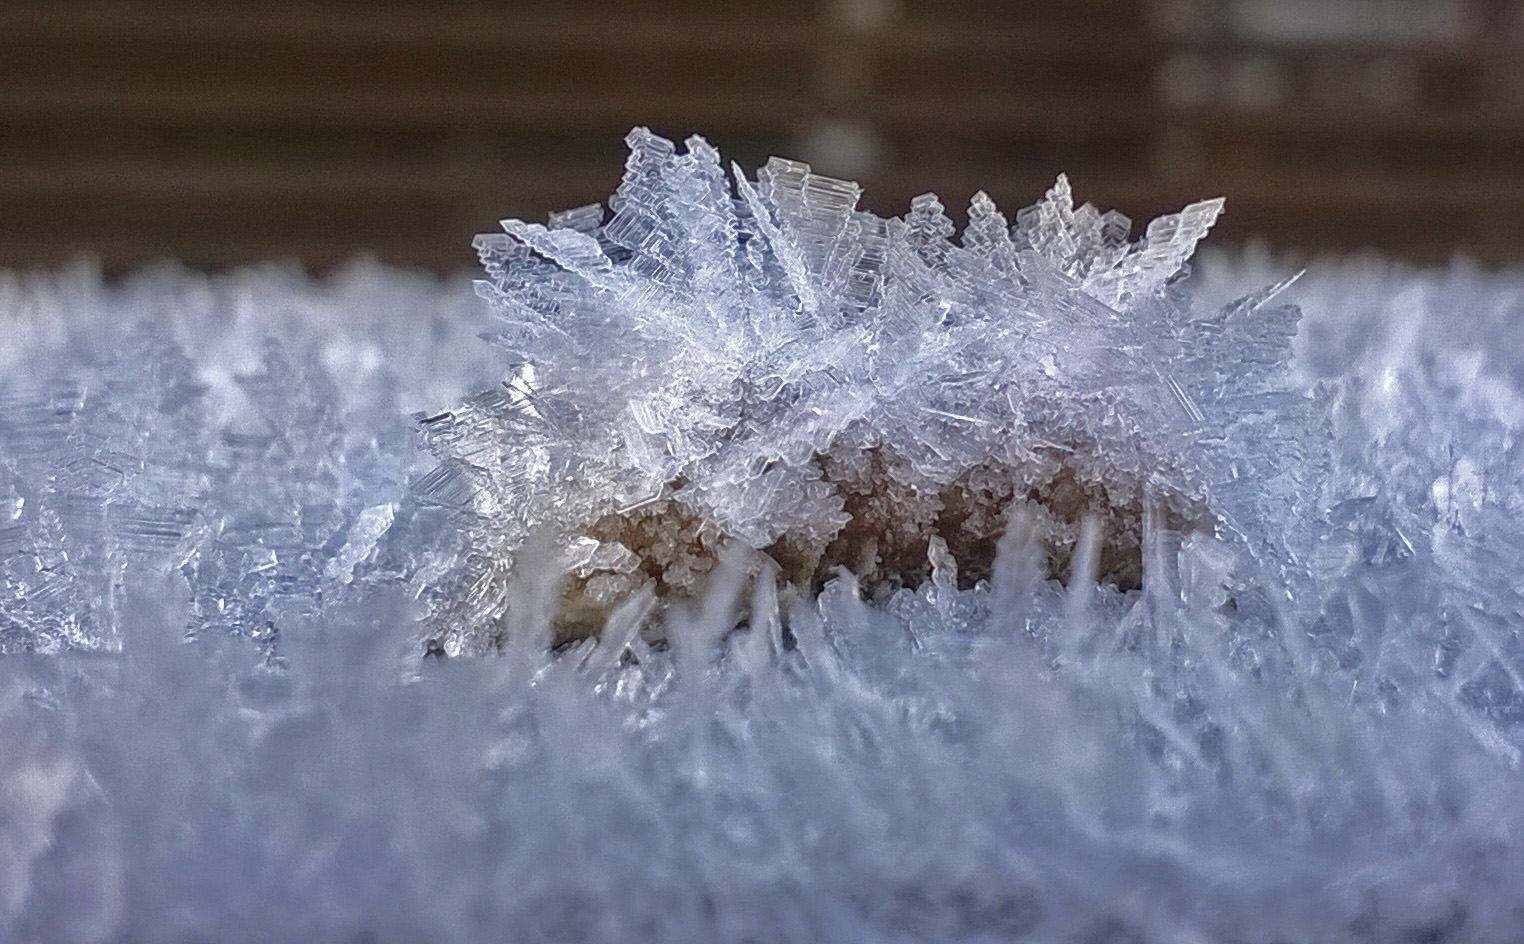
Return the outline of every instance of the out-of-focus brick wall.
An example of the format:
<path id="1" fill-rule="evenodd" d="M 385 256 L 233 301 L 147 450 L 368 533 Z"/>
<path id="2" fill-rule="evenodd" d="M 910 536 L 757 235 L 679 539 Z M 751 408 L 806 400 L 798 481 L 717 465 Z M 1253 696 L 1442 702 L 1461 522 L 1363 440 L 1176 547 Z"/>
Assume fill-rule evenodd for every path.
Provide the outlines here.
<path id="1" fill-rule="evenodd" d="M 1524 3 L 1514 0 L 806 0 L 523 3 L 405 0 L 253 0 L 215 4 L 182 0 L 0 0 L 0 266 L 32 266 L 93 253 L 114 271 L 167 256 L 205 267 L 292 256 L 320 268 L 365 250 L 394 262 L 444 268 L 471 265 L 470 235 L 509 215 L 532 215 L 605 198 L 619 179 L 623 133 L 636 123 L 676 137 L 699 130 L 748 169 L 775 153 L 812 159 L 820 170 L 862 180 L 870 209 L 901 213 L 913 194 L 934 189 L 956 207 L 981 186 L 1014 212 L 1067 170 L 1081 197 L 1144 218 L 1201 196 L 1227 195 L 1223 237 L 1267 236 L 1274 246 L 1302 250 L 1377 248 L 1426 261 L 1460 249 L 1493 261 L 1524 261 Z"/>

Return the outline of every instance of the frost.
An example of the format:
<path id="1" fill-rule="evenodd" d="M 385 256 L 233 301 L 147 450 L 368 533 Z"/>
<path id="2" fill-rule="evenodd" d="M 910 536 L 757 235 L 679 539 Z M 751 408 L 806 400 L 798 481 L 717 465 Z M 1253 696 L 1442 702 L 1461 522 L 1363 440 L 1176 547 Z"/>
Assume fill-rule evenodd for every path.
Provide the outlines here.
<path id="1" fill-rule="evenodd" d="M 899 220 L 858 212 L 856 187 L 783 159 L 738 174 L 699 138 L 682 147 L 639 131 L 614 199 L 481 237 L 484 306 L 467 286 L 362 263 L 324 280 L 273 267 L 209 278 L 161 268 L 109 286 L 85 269 L 0 279 L 0 940 L 631 941 L 1509 941 L 1524 938 L 1524 590 L 1515 574 L 1524 536 L 1523 274 L 1323 261 L 1302 276 L 1256 254 L 1191 256 L 1221 205 L 1198 203 L 1131 236 L 1126 219 L 1075 203 L 1067 182 L 1012 218 L 978 196 L 961 235 L 935 196 L 918 197 Z"/>
<path id="2" fill-rule="evenodd" d="M 0 358 L 0 654 L 119 646 L 119 588 L 125 574 L 178 573 L 194 594 L 183 630 L 270 637 L 298 613 L 317 613 L 325 593 L 343 598 L 361 562 L 411 570 L 417 561 L 376 561 L 371 555 L 419 468 L 406 412 L 491 381 L 487 355 L 472 356 L 473 333 L 489 326 L 456 283 L 452 287 L 359 263 L 322 284 L 274 267 L 212 280 L 170 270 L 149 271 L 113 288 L 83 270 L 9 276 L 0 286 L 0 304 L 16 342 Z M 399 512 L 412 528 L 419 513 Z"/>
<path id="3" fill-rule="evenodd" d="M 360 512 L 350 529 L 345 543 L 336 557 L 330 559 L 325 569 L 325 577 L 345 584 L 353 580 L 356 566 L 369 557 L 374 551 L 378 542 L 394 522 L 397 503 L 387 503 L 366 509 Z"/>
<path id="4" fill-rule="evenodd" d="M 572 544 L 594 537 L 623 563 L 574 580 L 559 626 L 561 639 L 586 633 L 619 597 L 649 583 L 663 599 L 693 595 L 729 541 L 766 552 L 785 580 L 810 593 L 845 565 L 875 600 L 928 577 L 930 539 L 940 537 L 969 588 L 988 575 L 1007 509 L 1018 498 L 1039 508 L 1051 575 L 1064 575 L 1086 517 L 1101 525 L 1100 573 L 1124 589 L 1141 582 L 1144 509 L 1156 503 L 1160 528 L 1251 533 L 1250 518 L 1301 500 L 1278 479 L 1308 433 L 1304 405 L 1281 384 L 1296 315 L 1252 297 L 1209 318 L 1190 318 L 1170 285 L 1222 209 L 1218 199 L 1154 221 L 1134 244 L 1126 217 L 1075 204 L 1066 178 L 1012 227 L 984 193 L 975 196 L 961 241 L 934 197 L 919 198 L 905 219 L 885 219 L 857 210 L 858 186 L 812 173 L 807 165 L 774 158 L 751 181 L 697 137 L 685 149 L 637 128 L 626 175 L 605 223 L 594 206 L 555 219 L 552 229 L 512 219 L 476 242 L 489 278 L 477 285 L 506 326 L 497 339 L 523 371 L 509 390 L 488 392 L 424 426 L 431 449 L 472 482 L 472 556 L 465 568 L 482 592 L 444 595 L 439 625 L 467 648 L 500 641 L 503 592 L 522 542 L 539 528 L 560 528 Z M 1251 549 L 1282 562 L 1282 548 Z"/>

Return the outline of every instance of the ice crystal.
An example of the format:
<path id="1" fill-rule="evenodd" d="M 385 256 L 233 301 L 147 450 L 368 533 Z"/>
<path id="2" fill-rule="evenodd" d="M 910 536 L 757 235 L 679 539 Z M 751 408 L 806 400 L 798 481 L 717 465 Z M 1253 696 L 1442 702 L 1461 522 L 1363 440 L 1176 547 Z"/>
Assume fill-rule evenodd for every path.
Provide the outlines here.
<path id="1" fill-rule="evenodd" d="M 505 324 L 495 339 L 519 368 L 507 385 L 424 422 L 431 447 L 447 461 L 421 492 L 426 500 L 448 486 L 468 502 L 475 551 L 465 572 L 471 589 L 451 586 L 441 624 L 456 648 L 496 636 L 516 555 L 536 528 L 564 528 L 575 566 L 561 634 L 596 629 L 600 613 L 647 584 L 664 597 L 694 593 L 727 541 L 766 551 L 787 581 L 813 591 L 844 565 L 875 599 L 928 577 L 931 537 L 943 540 L 968 587 L 987 574 L 1010 505 L 1027 503 L 1043 521 L 1051 573 L 1066 574 L 1085 518 L 1101 522 L 1100 574 L 1127 589 L 1141 581 L 1146 512 L 1161 530 L 1247 535 L 1271 508 L 1293 511 L 1307 493 L 1307 410 L 1282 379 L 1296 325 L 1295 310 L 1269 304 L 1273 291 L 1194 318 L 1170 286 L 1223 207 L 1214 199 L 1154 221 L 1135 243 L 1126 217 L 1075 204 L 1066 178 L 1011 225 L 984 193 L 975 196 L 961 241 L 935 196 L 919 197 L 903 219 L 885 219 L 857 209 L 858 187 L 774 158 L 751 181 L 697 137 L 683 149 L 637 128 L 623 182 L 605 215 L 596 205 L 556 216 L 548 227 L 511 219 L 476 243 L 489 278 L 477 284 Z"/>

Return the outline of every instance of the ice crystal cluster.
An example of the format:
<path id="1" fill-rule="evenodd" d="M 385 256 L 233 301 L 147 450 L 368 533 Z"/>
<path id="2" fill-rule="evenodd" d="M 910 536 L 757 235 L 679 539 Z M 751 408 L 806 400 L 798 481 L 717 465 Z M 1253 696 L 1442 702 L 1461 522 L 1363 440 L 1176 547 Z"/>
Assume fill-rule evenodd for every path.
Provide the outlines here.
<path id="1" fill-rule="evenodd" d="M 451 652 L 500 637 L 508 584 L 525 540 L 538 528 L 563 528 L 574 576 L 558 621 L 559 636 L 595 631 L 616 603 L 647 586 L 663 598 L 693 594 L 729 543 L 760 550 L 788 584 L 814 591 L 839 567 L 851 572 L 874 601 L 926 580 L 939 554 L 965 590 L 989 576 L 997 542 L 1015 505 L 1036 519 L 1052 574 L 1066 573 L 1087 518 L 1097 537 L 1092 566 L 1123 589 L 1139 585 L 1146 516 L 1158 526 L 1246 536 L 1265 515 L 1299 509 L 1309 491 L 1303 398 L 1278 382 L 1296 324 L 1294 310 L 1266 305 L 1274 290 L 1207 316 L 1191 317 L 1168 289 L 1223 206 L 1212 200 L 1155 221 L 1135 244 L 1126 217 L 1075 205 L 1066 178 L 1011 224 L 985 195 L 975 196 L 961 241 L 935 196 L 917 198 L 905 218 L 886 220 L 856 209 L 858 186 L 811 173 L 807 165 L 774 158 L 750 181 L 698 137 L 685 150 L 639 129 L 607 222 L 597 205 L 555 216 L 548 227 L 514 220 L 476 242 L 489 278 L 480 286 L 505 323 L 496 339 L 519 370 L 505 386 L 424 421 L 431 448 L 447 459 L 425 490 L 469 498 L 474 550 L 462 579 L 448 593 L 441 627 Z"/>
<path id="2" fill-rule="evenodd" d="M 1132 234 L 1125 218 L 1074 204 L 1066 181 L 1010 220 L 976 196 L 961 234 L 930 196 L 894 220 L 856 210 L 857 188 L 776 159 L 748 178 L 697 138 L 682 148 L 639 130 L 615 199 L 478 239 L 488 278 L 477 289 L 362 263 L 322 280 L 271 267 L 208 278 L 166 267 L 108 284 L 87 270 L 0 277 L 0 918 L 1 941 L 632 941 L 1497 942 L 1524 939 L 1524 598 L 1521 594 L 1524 273 L 1407 270 L 1377 262 L 1315 263 L 1298 282 L 1275 261 L 1246 253 L 1185 265 L 1221 207 L 1199 203 Z"/>

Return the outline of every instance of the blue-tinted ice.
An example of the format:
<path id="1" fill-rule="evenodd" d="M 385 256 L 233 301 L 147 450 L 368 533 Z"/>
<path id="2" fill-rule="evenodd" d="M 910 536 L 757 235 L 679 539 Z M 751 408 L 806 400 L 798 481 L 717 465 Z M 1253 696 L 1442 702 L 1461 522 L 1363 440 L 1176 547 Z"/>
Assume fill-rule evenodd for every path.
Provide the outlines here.
<path id="1" fill-rule="evenodd" d="M 931 196 L 891 221 L 856 210 L 857 187 L 775 159 L 749 180 L 697 138 L 684 148 L 637 130 L 625 181 L 612 201 L 480 238 L 487 306 L 467 286 L 362 264 L 320 281 L 277 267 L 208 278 L 162 268 L 110 285 L 86 270 L 0 279 L 0 940 L 1508 941 L 1524 937 L 1524 599 L 1521 595 L 1524 274 L 1329 262 L 1295 274 L 1254 255 L 1210 256 L 1182 276 L 1221 203 L 1196 204 L 1131 238 L 1126 219 L 1075 205 L 1065 180 L 1011 223 L 980 195 L 962 235 Z M 597 634 L 550 651 L 571 588 L 596 602 Z M 1123 530 L 1142 578 L 1107 579 Z M 782 578 L 813 547 L 810 580 Z"/>

